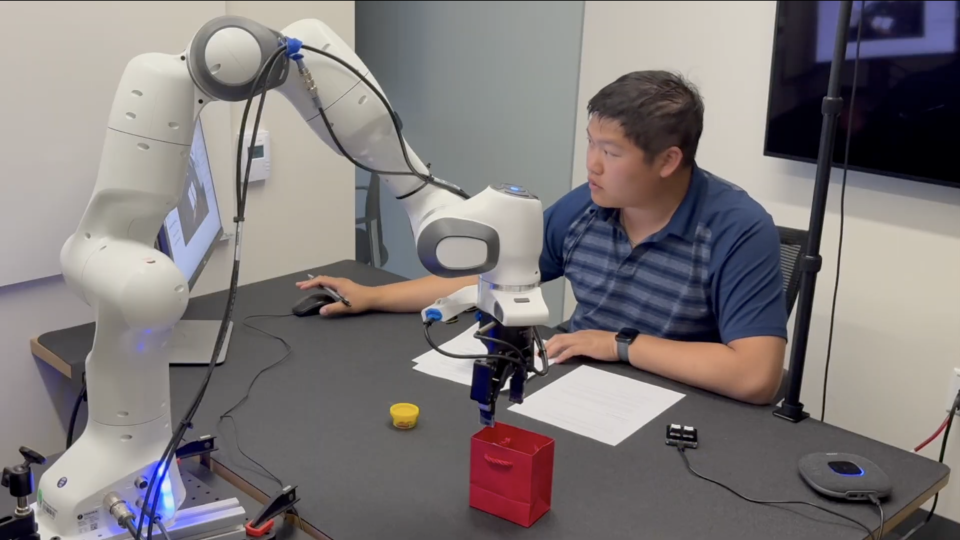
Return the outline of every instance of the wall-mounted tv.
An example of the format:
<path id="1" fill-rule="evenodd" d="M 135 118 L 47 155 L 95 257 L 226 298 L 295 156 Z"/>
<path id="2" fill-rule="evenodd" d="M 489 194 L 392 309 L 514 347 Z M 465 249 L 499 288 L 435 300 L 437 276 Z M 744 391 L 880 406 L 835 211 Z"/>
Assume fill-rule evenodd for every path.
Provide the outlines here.
<path id="1" fill-rule="evenodd" d="M 847 132 L 852 132 L 849 159 L 849 169 L 917 181 L 960 187 L 960 69 L 958 1 L 854 1 L 841 86 L 844 107 L 838 119 L 833 159 L 834 166 L 842 166 Z M 821 103 L 826 92 L 840 5 L 839 1 L 779 1 L 777 10 L 764 151 L 764 155 L 810 162 L 817 160 L 822 120 Z M 863 19 L 853 121 L 849 120 L 858 24 Z"/>

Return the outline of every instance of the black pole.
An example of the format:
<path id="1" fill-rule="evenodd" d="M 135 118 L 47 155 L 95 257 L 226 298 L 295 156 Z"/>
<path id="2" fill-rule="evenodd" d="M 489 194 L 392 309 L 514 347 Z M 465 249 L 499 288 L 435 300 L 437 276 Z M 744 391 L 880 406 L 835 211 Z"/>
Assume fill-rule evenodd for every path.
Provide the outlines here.
<path id="1" fill-rule="evenodd" d="M 841 2 L 836 32 L 834 50 L 829 76 L 827 94 L 822 103 L 823 116 L 812 206 L 805 251 L 800 263 L 801 271 L 797 312 L 791 350 L 791 362 L 788 375 L 788 390 L 782 405 L 774 411 L 775 416 L 798 423 L 810 416 L 799 402 L 817 275 L 821 268 L 820 245 L 833 159 L 836 124 L 844 102 L 839 94 L 842 68 L 845 62 L 853 0 L 846 0 Z"/>

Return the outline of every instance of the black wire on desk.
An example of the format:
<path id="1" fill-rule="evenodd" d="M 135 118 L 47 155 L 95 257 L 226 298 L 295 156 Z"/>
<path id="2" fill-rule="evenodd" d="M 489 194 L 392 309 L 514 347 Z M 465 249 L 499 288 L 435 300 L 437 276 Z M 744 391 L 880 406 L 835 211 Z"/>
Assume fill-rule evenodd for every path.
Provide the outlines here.
<path id="1" fill-rule="evenodd" d="M 683 445 L 677 447 L 679 453 L 686 467 L 692 474 L 701 479 L 716 485 L 730 492 L 740 498 L 751 503 L 770 506 L 775 505 L 802 505 L 812 507 L 848 521 L 855 524 L 867 532 L 869 538 L 875 538 L 872 531 L 864 524 L 854 519 L 829 509 L 810 502 L 802 501 L 759 500 L 751 498 L 741 494 L 723 483 L 705 476 L 693 469 L 685 453 Z"/>
<path id="2" fill-rule="evenodd" d="M 219 420 L 218 424 L 225 419 L 230 419 L 234 427 L 236 446 L 241 455 L 261 469 L 282 488 L 284 485 L 281 480 L 262 464 L 250 456 L 242 449 L 240 441 L 240 435 L 238 426 L 234 417 L 230 415 L 222 415 Z"/>
<path id="3" fill-rule="evenodd" d="M 256 318 L 280 318 L 292 316 L 292 314 L 268 315 L 252 315 L 244 318 L 242 324 L 246 327 L 261 333 L 282 343 L 285 349 L 285 354 L 279 359 L 260 370 L 251 381 L 243 397 L 219 416 L 218 424 L 225 419 L 230 419 L 234 427 L 237 449 L 244 457 L 256 465 L 275 481 L 283 488 L 283 482 L 267 468 L 249 455 L 241 448 L 239 428 L 236 420 L 231 413 L 240 407 L 249 399 L 251 391 L 259 377 L 269 370 L 281 364 L 289 358 L 293 350 L 291 345 L 283 338 L 252 325 L 246 321 Z"/>
<path id="4" fill-rule="evenodd" d="M 245 317 L 241 323 L 246 327 L 252 329 L 280 342 L 285 347 L 285 353 L 281 358 L 260 370 L 251 381 L 243 397 L 219 417 L 218 424 L 225 419 L 230 419 L 234 429 L 237 449 L 241 455 L 265 472 L 270 478 L 276 482 L 281 489 L 285 486 L 284 482 L 266 467 L 244 451 L 241 446 L 239 429 L 236 419 L 230 414 L 247 401 L 258 378 L 267 371 L 278 366 L 289 358 L 293 350 L 292 346 L 283 338 L 253 325 L 247 322 L 251 319 L 260 318 L 282 318 L 292 316 L 292 312 L 287 314 L 273 314 L 253 315 Z M 305 532 L 297 508 L 292 506 L 291 511 L 297 518 L 298 527 Z"/>
<path id="5" fill-rule="evenodd" d="M 882 539 L 884 533 L 885 523 L 885 515 L 883 507 L 879 499 L 875 495 L 871 494 L 868 496 L 871 502 L 875 504 L 879 510 L 880 520 L 879 534 L 877 536 L 878 539 Z"/>
<path id="6" fill-rule="evenodd" d="M 885 518 L 884 511 L 882 505 L 878 502 L 877 504 L 880 515 L 880 522 L 881 524 L 879 532 L 878 539 L 882 540 L 883 534 L 884 534 Z"/>
<path id="7" fill-rule="evenodd" d="M 843 169 L 841 187 L 839 232 L 835 281 L 832 299 L 829 327 L 827 350 L 825 364 L 821 411 L 820 421 L 824 422 L 826 405 L 829 368 L 831 356 L 836 308 L 840 275 L 845 212 L 845 197 L 851 140 L 853 129 L 854 106 L 857 87 L 863 20 L 861 15 L 858 24 L 852 86 L 845 145 Z M 861 0 L 861 13 L 863 13 L 865 2 Z"/>

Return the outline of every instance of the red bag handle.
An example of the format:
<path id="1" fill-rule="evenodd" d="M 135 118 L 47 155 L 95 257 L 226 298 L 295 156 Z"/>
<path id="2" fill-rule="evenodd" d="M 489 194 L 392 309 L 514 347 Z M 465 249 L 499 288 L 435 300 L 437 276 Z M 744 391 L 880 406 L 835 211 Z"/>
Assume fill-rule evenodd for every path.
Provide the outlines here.
<path id="1" fill-rule="evenodd" d="M 494 457 L 488 454 L 484 454 L 484 459 L 488 462 L 492 464 L 510 468 L 509 467 L 513 467 L 513 462 L 500 459 Z"/>

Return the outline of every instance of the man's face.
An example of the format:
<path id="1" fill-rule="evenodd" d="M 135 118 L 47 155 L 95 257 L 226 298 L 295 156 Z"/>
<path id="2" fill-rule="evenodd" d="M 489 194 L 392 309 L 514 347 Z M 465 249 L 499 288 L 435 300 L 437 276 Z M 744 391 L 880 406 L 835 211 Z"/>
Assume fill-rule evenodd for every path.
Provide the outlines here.
<path id="1" fill-rule="evenodd" d="M 588 180 L 593 201 L 599 206 L 607 208 L 620 208 L 640 205 L 661 189 L 663 167 L 658 165 L 659 159 L 647 164 L 644 152 L 633 144 L 626 136 L 618 121 L 594 117 L 590 120 L 587 130 L 588 141 L 587 162 Z"/>

